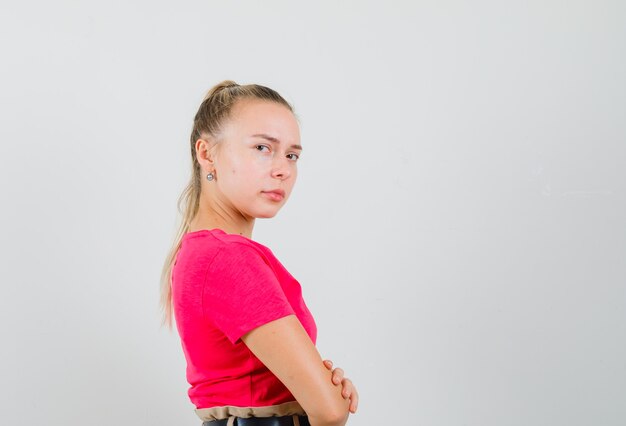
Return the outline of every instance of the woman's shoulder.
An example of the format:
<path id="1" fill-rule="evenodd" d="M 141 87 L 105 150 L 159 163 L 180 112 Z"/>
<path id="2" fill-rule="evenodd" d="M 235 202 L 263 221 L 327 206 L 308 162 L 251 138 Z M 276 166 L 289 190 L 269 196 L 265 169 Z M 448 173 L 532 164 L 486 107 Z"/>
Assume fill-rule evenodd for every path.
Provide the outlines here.
<path id="1" fill-rule="evenodd" d="M 183 236 L 182 245 L 188 246 L 204 251 L 220 252 L 226 254 L 237 255 L 241 256 L 260 255 L 263 257 L 274 257 L 272 251 L 266 246 L 258 242 L 244 236 L 236 234 L 230 234 L 218 228 L 187 232 Z"/>
<path id="2" fill-rule="evenodd" d="M 272 270 L 277 261 L 271 251 L 261 244 L 241 235 L 229 234 L 220 229 L 204 229 L 185 233 L 182 238 L 180 247 L 176 255 L 173 272 L 178 276 L 183 277 L 204 276 L 208 273 L 215 277 L 221 275 L 226 276 L 241 273 L 242 268 L 253 268 L 257 271 L 262 270 L 270 266 Z"/>

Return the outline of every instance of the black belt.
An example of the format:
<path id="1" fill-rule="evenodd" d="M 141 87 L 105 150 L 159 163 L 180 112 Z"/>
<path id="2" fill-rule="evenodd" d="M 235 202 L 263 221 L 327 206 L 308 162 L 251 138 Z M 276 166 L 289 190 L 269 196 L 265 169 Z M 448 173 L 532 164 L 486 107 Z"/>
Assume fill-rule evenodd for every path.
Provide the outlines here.
<path id="1" fill-rule="evenodd" d="M 240 417 L 235 417 L 234 426 L 293 426 L 294 424 L 293 416 L 274 416 L 272 417 L 250 417 L 246 418 Z M 202 426 L 227 426 L 228 419 L 222 419 L 218 420 L 204 421 Z M 298 415 L 300 426 L 310 426 L 307 416 Z"/>

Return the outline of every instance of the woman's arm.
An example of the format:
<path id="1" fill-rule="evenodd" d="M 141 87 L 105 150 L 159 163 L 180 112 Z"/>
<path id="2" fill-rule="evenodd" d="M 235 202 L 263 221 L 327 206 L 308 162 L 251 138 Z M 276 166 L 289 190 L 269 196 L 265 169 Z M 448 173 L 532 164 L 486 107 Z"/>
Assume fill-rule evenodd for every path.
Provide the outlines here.
<path id="1" fill-rule="evenodd" d="M 295 315 L 289 315 L 260 326 L 243 335 L 241 339 L 255 355 L 291 392 L 307 414 L 312 426 L 343 426 L 347 421 L 349 414 L 349 407 L 350 401 L 343 398 L 341 394 L 341 389 L 331 382 L 332 373 L 326 368 L 318 351 Z"/>

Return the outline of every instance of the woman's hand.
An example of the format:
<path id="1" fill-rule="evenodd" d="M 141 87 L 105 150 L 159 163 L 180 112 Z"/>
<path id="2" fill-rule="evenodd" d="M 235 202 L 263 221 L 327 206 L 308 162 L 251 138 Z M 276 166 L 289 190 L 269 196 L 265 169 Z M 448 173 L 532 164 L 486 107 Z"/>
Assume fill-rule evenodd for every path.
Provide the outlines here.
<path id="1" fill-rule="evenodd" d="M 333 384 L 337 385 L 341 384 L 343 387 L 342 391 L 342 395 L 344 398 L 350 398 L 349 412 L 355 413 L 358 405 L 358 393 L 351 380 L 347 378 L 344 378 L 344 371 L 340 368 L 332 369 L 333 362 L 329 360 L 324 360 L 323 362 L 327 369 L 332 371 L 332 379 Z"/>

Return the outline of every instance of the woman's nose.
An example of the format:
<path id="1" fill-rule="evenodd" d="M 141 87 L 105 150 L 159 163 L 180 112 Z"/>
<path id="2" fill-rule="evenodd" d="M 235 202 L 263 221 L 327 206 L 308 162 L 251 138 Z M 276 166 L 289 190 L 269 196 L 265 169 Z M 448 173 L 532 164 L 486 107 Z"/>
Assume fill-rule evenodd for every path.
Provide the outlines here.
<path id="1" fill-rule="evenodd" d="M 285 179 L 289 177 L 291 172 L 290 173 L 290 168 L 289 159 L 285 158 L 280 159 L 275 159 L 272 165 L 272 176 L 278 178 Z"/>

